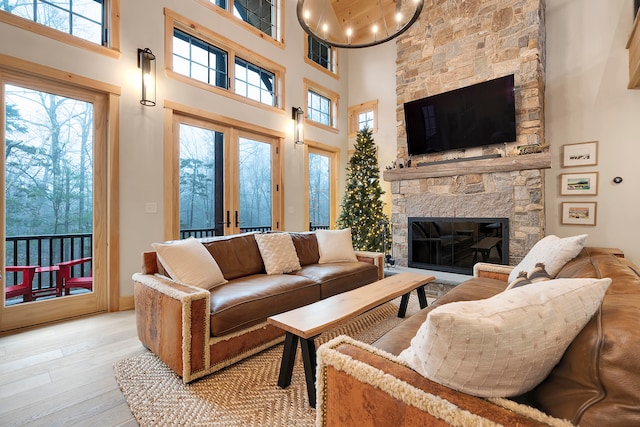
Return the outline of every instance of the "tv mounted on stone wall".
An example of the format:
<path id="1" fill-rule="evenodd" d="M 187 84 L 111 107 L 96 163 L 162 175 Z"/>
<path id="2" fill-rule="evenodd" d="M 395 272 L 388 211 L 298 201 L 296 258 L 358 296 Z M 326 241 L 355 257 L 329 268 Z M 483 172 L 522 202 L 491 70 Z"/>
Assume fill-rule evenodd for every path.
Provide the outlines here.
<path id="1" fill-rule="evenodd" d="M 404 104 L 405 123 L 409 155 L 419 155 L 516 141 L 516 132 L 514 74 L 506 76 L 447 92 L 408 102 Z"/>

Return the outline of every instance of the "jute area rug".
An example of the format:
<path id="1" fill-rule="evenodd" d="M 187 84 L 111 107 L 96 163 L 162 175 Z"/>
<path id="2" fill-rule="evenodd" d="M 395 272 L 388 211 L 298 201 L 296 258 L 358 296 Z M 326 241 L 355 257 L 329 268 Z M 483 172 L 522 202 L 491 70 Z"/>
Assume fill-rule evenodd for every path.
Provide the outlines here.
<path id="1" fill-rule="evenodd" d="M 213 374 L 185 385 L 180 378 L 150 352 L 117 362 L 114 366 L 116 379 L 135 418 L 141 426 L 222 426 L 226 427 L 269 426 L 315 426 L 315 409 L 309 407 L 300 349 L 297 355 L 291 385 L 285 389 L 278 388 L 277 381 L 283 348 L 280 344 Z M 398 299 L 372 310 L 320 336 L 316 341 L 321 344 L 339 335 L 347 335 L 364 342 L 371 343 L 402 321 L 397 316 L 399 303 Z M 419 310 L 417 299 L 413 293 L 407 311 L 407 317 Z"/>

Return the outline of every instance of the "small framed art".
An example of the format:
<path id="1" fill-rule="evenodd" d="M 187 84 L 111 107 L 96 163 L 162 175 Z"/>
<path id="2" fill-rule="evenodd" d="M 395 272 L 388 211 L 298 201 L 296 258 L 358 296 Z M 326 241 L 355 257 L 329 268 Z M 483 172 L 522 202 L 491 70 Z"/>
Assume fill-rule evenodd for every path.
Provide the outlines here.
<path id="1" fill-rule="evenodd" d="M 565 225 L 573 225 L 596 226 L 596 214 L 597 202 L 562 202 L 562 208 L 561 223 Z"/>
<path id="2" fill-rule="evenodd" d="M 572 144 L 567 144 L 563 145 L 562 156 L 562 166 L 567 167 L 590 166 L 597 165 L 598 145 L 598 141 L 591 141 L 593 142 L 588 142 Z"/>
<path id="3" fill-rule="evenodd" d="M 598 177 L 598 172 L 590 172 L 588 173 L 576 173 L 560 174 L 560 194 L 565 196 L 578 195 L 597 195 Z"/>

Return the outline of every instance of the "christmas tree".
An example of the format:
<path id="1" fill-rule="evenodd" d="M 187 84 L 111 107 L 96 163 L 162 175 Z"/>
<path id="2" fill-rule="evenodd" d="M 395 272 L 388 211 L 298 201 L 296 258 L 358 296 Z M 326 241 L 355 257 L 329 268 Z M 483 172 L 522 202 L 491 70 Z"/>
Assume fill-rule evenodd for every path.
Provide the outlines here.
<path id="1" fill-rule="evenodd" d="M 355 150 L 347 165 L 346 189 L 341 204 L 341 213 L 336 223 L 338 228 L 342 229 L 350 227 L 352 233 L 353 245 L 356 250 L 377 251 L 382 252 L 390 250 L 391 238 L 387 228 L 389 220 L 383 211 L 384 204 L 381 197 L 384 193 L 380 185 L 379 178 L 380 174 L 377 159 L 377 150 L 370 129 L 364 128 L 356 135 Z"/>

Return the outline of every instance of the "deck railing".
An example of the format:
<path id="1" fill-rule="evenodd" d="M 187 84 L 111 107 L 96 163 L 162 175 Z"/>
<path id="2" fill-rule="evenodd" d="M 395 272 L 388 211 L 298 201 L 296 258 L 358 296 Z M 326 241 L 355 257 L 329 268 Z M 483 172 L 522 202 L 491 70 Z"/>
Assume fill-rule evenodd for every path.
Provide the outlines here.
<path id="1" fill-rule="evenodd" d="M 53 266 L 59 262 L 92 256 L 92 234 L 67 234 L 63 235 L 21 236 L 5 237 L 5 265 L 10 266 L 20 265 Z M 34 289 L 47 289 L 56 287 L 54 272 L 37 274 L 33 281 Z M 73 275 L 89 275 L 91 268 L 91 263 L 85 263 L 73 267 Z M 18 280 L 17 273 L 7 272 L 5 279 L 5 286 L 11 286 L 16 284 Z"/>

